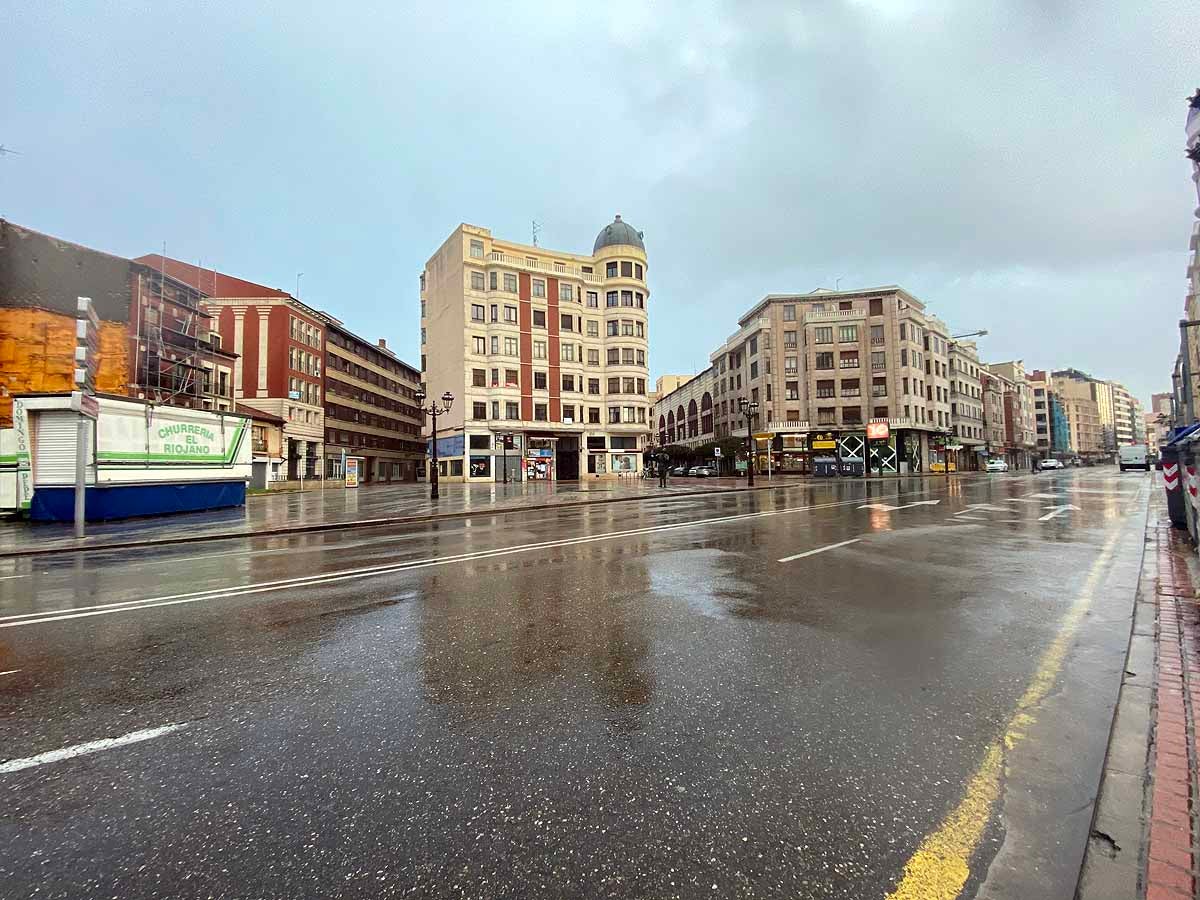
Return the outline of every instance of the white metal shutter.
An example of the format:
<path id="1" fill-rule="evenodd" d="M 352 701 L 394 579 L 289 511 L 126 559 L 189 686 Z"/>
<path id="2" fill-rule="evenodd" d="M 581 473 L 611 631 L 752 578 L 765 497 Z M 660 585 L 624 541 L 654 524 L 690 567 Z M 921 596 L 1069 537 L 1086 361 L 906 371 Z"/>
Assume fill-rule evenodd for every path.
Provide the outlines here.
<path id="1" fill-rule="evenodd" d="M 46 410 L 36 412 L 36 438 L 33 475 L 35 486 L 74 484 L 75 478 L 76 435 L 78 414 L 68 410 Z"/>

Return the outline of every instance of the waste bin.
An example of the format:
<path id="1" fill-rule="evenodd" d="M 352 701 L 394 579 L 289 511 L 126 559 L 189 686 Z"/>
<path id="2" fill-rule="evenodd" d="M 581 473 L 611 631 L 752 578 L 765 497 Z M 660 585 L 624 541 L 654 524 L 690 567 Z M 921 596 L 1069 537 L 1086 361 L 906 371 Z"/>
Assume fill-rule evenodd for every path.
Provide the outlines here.
<path id="1" fill-rule="evenodd" d="M 1175 528 L 1184 529 L 1188 527 L 1187 505 L 1185 501 L 1183 472 L 1181 468 L 1179 447 L 1174 444 L 1163 445 L 1160 452 L 1161 456 L 1164 486 L 1166 493 L 1169 519 Z"/>

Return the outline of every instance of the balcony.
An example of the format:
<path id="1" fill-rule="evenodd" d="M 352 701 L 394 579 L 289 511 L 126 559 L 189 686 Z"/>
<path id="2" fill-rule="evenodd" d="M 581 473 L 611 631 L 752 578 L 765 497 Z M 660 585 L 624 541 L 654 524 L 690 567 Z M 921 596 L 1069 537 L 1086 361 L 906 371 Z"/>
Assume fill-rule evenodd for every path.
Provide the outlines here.
<path id="1" fill-rule="evenodd" d="M 493 251 L 488 255 L 489 261 L 499 263 L 510 267 L 527 271 L 534 271 L 555 276 L 564 276 L 581 280 L 585 283 L 599 285 L 604 283 L 604 277 L 593 273 L 584 273 L 581 268 L 558 263 L 553 263 L 542 260 L 532 260 L 503 253 L 499 251 Z"/>
<path id="2" fill-rule="evenodd" d="M 810 423 L 807 421 L 772 421 L 767 423 L 766 430 L 772 432 L 804 432 L 810 430 Z"/>
<path id="3" fill-rule="evenodd" d="M 804 312 L 804 323 L 831 322 L 843 322 L 851 320 L 867 319 L 867 309 L 852 309 L 850 310 L 834 310 L 819 312 Z"/>

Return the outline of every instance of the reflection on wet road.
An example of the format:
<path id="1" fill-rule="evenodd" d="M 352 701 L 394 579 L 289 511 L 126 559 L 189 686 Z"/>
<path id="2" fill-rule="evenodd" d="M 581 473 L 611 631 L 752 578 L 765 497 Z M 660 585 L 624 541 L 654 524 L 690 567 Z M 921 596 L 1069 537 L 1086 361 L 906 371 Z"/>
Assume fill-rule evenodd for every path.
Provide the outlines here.
<path id="1" fill-rule="evenodd" d="M 0 877 L 19 894 L 53 897 L 263 896 L 882 897 L 894 890 L 961 803 L 1035 685 L 1044 682 L 1019 741 L 1002 752 L 1005 775 L 966 849 L 968 895 L 984 882 L 1023 896 L 1070 896 L 1078 869 L 1129 631 L 1150 478 L 1074 469 L 1057 475 L 812 484 L 772 491 L 473 517 L 418 526 L 2 560 L 0 573 L 0 761 L 20 761 L 0 781 L 13 802 L 0 817 Z M 1045 859 L 1003 853 L 1032 833 Z M 1016 792 L 1036 792 L 1039 809 L 1005 802 Z"/>

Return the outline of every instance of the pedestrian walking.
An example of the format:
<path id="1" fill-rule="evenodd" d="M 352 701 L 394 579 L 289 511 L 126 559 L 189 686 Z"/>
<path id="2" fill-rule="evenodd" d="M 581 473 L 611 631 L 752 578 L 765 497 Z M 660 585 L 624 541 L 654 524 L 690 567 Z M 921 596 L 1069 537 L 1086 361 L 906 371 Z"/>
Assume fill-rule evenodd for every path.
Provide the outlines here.
<path id="1" fill-rule="evenodd" d="M 668 480 L 669 470 L 668 465 L 669 459 L 666 454 L 661 454 L 658 458 L 659 480 L 659 485 L 664 488 L 668 486 Z"/>

